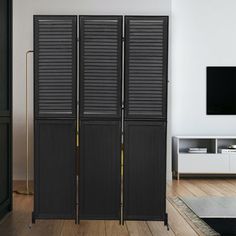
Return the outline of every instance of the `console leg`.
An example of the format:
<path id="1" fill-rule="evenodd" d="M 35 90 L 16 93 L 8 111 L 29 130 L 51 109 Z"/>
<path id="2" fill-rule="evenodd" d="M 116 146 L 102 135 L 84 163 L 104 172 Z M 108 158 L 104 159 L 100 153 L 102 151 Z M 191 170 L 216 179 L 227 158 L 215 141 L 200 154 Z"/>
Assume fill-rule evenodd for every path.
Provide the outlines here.
<path id="1" fill-rule="evenodd" d="M 173 179 L 176 178 L 176 171 L 172 171 L 172 177 Z"/>
<path id="2" fill-rule="evenodd" d="M 180 178 L 180 175 L 177 171 L 177 179 L 179 182 Z"/>

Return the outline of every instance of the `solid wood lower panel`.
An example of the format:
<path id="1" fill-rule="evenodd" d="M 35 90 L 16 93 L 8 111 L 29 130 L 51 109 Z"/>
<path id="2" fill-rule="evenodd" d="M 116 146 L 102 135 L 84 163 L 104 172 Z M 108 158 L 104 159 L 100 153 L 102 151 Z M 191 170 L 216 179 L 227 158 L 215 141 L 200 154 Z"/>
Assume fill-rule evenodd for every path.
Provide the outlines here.
<path id="1" fill-rule="evenodd" d="M 10 122 L 10 118 L 2 117 L 0 117 L 0 219 L 8 212 L 11 210 L 11 179 L 12 178 L 11 173 L 11 133 Z"/>
<path id="2" fill-rule="evenodd" d="M 119 121 L 82 121 L 80 129 L 80 186 L 79 190 L 80 194 L 80 219 L 119 219 L 120 213 L 120 138 L 121 129 Z"/>
<path id="3" fill-rule="evenodd" d="M 64 218 L 66 219 L 75 217 L 75 205 L 76 167 L 76 120 L 36 120 L 35 125 L 35 195 L 34 216 L 36 219 L 45 218 L 51 219 L 52 218 Z"/>
<path id="4" fill-rule="evenodd" d="M 125 152 L 124 159 L 124 218 L 127 220 L 164 220 L 166 207 L 165 201 L 166 187 L 166 124 L 163 122 L 141 121 L 125 121 L 125 137 L 124 148 Z"/>

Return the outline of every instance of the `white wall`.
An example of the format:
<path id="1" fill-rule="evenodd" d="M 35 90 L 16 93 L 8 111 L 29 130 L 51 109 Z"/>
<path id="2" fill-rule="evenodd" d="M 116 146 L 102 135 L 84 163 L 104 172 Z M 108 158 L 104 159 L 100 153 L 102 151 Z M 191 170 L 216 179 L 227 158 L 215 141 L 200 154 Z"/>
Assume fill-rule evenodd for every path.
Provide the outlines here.
<path id="1" fill-rule="evenodd" d="M 169 15 L 171 10 L 171 0 L 147 0 L 143 1 L 129 0 L 13 0 L 13 80 L 13 132 L 14 132 L 13 139 L 13 165 L 14 179 L 24 179 L 25 175 L 25 156 L 26 152 L 25 135 L 25 55 L 26 51 L 33 48 L 33 15 L 36 14 L 99 14 L 137 14 Z M 33 156 L 32 151 L 33 130 L 32 129 L 32 118 L 33 96 L 31 91 L 29 99 L 30 111 L 30 147 L 31 179 L 32 177 L 32 160 Z M 33 80 L 32 71 L 32 61 L 31 59 L 29 73 L 30 89 L 32 92 L 32 84 Z"/>
<path id="2" fill-rule="evenodd" d="M 172 108 L 171 117 L 172 135 L 236 135 L 236 116 L 206 116 L 206 66 L 215 65 L 223 65 L 236 66 L 236 16 L 235 12 L 236 8 L 236 0 L 172 0 L 172 78 L 171 90 L 172 92 L 171 100 Z"/>

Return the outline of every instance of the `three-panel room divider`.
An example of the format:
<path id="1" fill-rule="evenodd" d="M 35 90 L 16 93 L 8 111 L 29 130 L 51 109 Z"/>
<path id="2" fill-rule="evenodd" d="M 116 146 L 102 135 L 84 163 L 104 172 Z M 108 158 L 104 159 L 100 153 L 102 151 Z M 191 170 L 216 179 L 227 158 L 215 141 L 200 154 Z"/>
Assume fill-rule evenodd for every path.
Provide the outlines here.
<path id="1" fill-rule="evenodd" d="M 34 211 L 32 216 L 33 222 L 37 219 L 59 218 L 81 220 L 85 219 L 130 220 L 158 220 L 167 222 L 166 205 L 165 201 L 166 191 L 166 143 L 167 97 L 168 43 L 168 16 L 80 16 L 77 20 L 77 16 L 34 16 L 34 53 L 35 101 L 34 112 L 35 160 L 34 164 L 35 174 L 35 192 Z"/>

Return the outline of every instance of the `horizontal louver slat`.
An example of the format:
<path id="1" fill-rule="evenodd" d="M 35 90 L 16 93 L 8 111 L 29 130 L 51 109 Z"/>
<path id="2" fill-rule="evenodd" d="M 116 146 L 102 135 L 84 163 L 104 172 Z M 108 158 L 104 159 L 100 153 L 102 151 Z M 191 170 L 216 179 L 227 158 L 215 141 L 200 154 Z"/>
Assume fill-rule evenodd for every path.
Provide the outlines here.
<path id="1" fill-rule="evenodd" d="M 162 119 L 166 117 L 166 97 L 167 67 L 167 32 L 168 26 L 166 17 L 126 17 L 126 23 L 125 58 L 126 62 L 125 67 L 125 98 L 126 110 L 125 114 L 126 118 Z"/>
<path id="2" fill-rule="evenodd" d="M 80 19 L 80 91 L 80 99 L 81 103 L 80 108 L 80 113 L 81 117 L 120 117 L 121 77 L 121 65 L 122 57 L 121 59 L 122 35 L 122 18 L 118 16 L 111 17 L 103 16 L 81 16 Z"/>
<path id="3" fill-rule="evenodd" d="M 36 23 L 35 32 L 36 39 L 35 44 L 35 56 L 36 76 L 35 80 L 36 116 L 41 117 L 53 117 L 57 118 L 64 117 L 75 117 L 75 109 L 76 73 L 76 21 L 76 17 L 53 17 L 41 16 L 35 18 Z"/>

